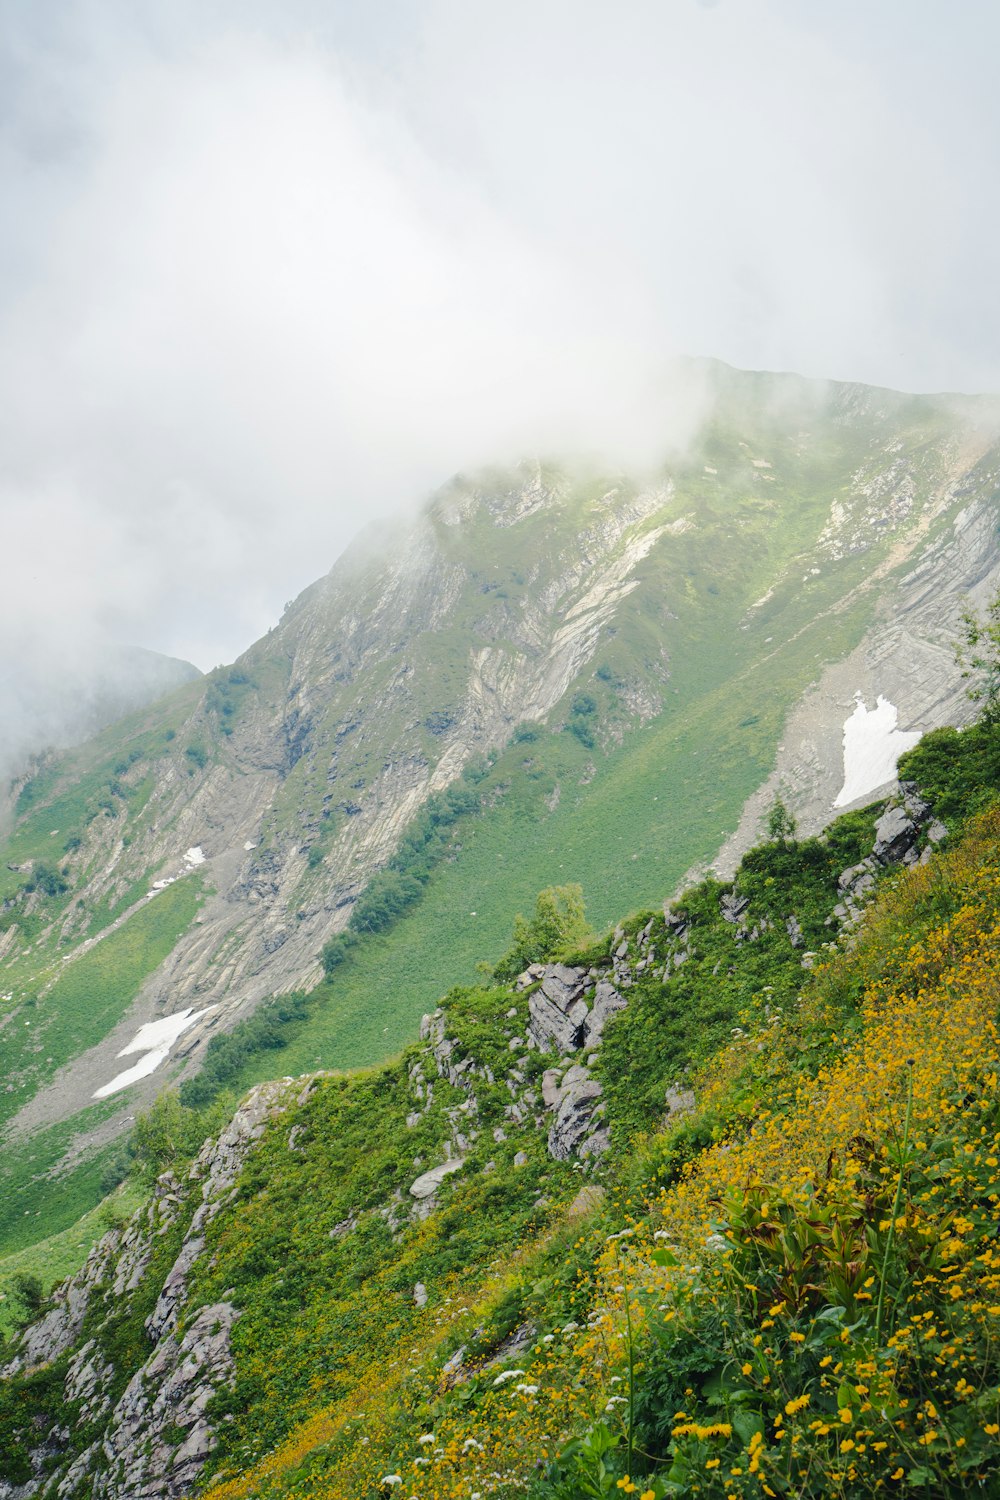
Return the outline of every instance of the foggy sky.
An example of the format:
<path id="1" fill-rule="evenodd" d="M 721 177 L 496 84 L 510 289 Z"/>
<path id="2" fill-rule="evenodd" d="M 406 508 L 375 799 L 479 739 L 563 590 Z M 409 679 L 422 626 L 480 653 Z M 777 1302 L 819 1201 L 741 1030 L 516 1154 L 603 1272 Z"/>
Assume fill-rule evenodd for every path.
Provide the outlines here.
<path id="1" fill-rule="evenodd" d="M 998 112 L 993 81 L 1000 13 L 989 0 L 817 4 L 809 0 L 419 0 L 196 0 L 47 0 L 43 6 L 0 0 L 0 653 L 14 632 L 118 639 L 177 654 L 205 668 L 232 658 L 277 618 L 285 601 L 325 570 L 359 526 L 412 504 L 458 469 L 533 452 L 599 451 L 611 462 L 647 464 L 686 436 L 693 416 L 669 369 L 673 352 L 714 355 L 744 367 L 785 369 L 915 389 L 1000 390 Z"/>

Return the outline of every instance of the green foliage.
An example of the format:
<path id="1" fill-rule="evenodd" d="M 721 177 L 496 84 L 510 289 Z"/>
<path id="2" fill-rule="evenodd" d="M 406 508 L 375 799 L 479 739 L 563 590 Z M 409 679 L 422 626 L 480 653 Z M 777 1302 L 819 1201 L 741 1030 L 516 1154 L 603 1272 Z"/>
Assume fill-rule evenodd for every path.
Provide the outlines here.
<path id="1" fill-rule="evenodd" d="M 514 980 L 529 964 L 556 957 L 565 951 L 588 942 L 593 938 L 586 921 L 582 887 L 577 883 L 546 888 L 537 895 L 534 916 L 529 920 L 519 913 L 515 916 L 512 945 L 492 970 L 493 978 L 501 982 Z"/>
<path id="2" fill-rule="evenodd" d="M 790 839 L 794 838 L 797 826 L 797 821 L 780 797 L 776 797 L 769 811 L 767 822 L 767 835 L 770 840 L 785 842 Z"/>
<path id="3" fill-rule="evenodd" d="M 878 806 L 838 818 L 822 838 L 764 844 L 746 853 L 731 888 L 710 879 L 685 892 L 672 908 L 679 926 L 669 927 L 659 915 L 652 920 L 644 954 L 654 956 L 629 991 L 629 1008 L 608 1023 L 598 1068 L 611 1108 L 630 1133 L 654 1127 L 663 1116 L 665 1089 L 718 1050 L 735 1027 L 766 1010 L 777 1014 L 794 1003 L 802 981 L 802 950 L 818 950 L 831 938 L 827 920 L 841 896 L 836 882 L 841 871 L 870 854 Z M 738 922 L 725 921 L 720 901 L 730 892 L 748 903 Z M 800 933 L 799 946 L 794 946 L 788 920 L 794 916 Z M 629 943 L 643 920 L 629 922 Z"/>
<path id="4" fill-rule="evenodd" d="M 969 698 L 980 705 L 981 719 L 985 724 L 994 725 L 1000 720 L 1000 593 L 988 605 L 984 619 L 968 608 L 962 614 L 962 632 L 955 649 L 956 660 L 962 668 L 962 677 L 971 682 L 967 692 Z"/>
<path id="5" fill-rule="evenodd" d="M 312 1014 L 314 1000 L 300 992 L 293 992 L 265 1002 L 252 1015 L 241 1020 L 228 1032 L 215 1035 L 209 1042 L 201 1069 L 195 1077 L 182 1082 L 179 1096 L 181 1104 L 193 1110 L 202 1110 L 235 1085 L 251 1059 L 281 1051 L 286 1048 Z"/>
<path id="6" fill-rule="evenodd" d="M 165 958 L 196 913 L 201 897 L 201 880 L 198 874 L 179 880 L 136 911 L 123 926 L 69 963 L 34 1009 L 29 1026 L 18 1026 L 6 1044 L 5 1057 L 8 1078 L 15 1086 L 0 1097 L 0 1119 L 10 1116 L 30 1095 L 39 1080 L 39 1049 L 58 1066 L 100 1040 L 120 1019 L 146 976 Z"/>
<path id="7" fill-rule="evenodd" d="M 58 1420 L 74 1419 L 79 1406 L 66 1406 L 64 1385 L 68 1358 L 64 1356 L 52 1364 L 46 1365 L 30 1374 L 23 1374 L 0 1383 L 0 1474 L 8 1484 L 16 1486 L 26 1484 L 33 1478 L 32 1451 L 37 1445 L 37 1432 L 46 1430 Z"/>
<path id="8" fill-rule="evenodd" d="M 192 770 L 196 768 L 199 770 L 204 769 L 208 761 L 208 753 L 203 745 L 196 743 L 191 743 L 185 749 L 185 756 L 191 764 Z"/>
<path id="9" fill-rule="evenodd" d="M 23 886 L 24 892 L 31 893 L 38 891 L 48 897 L 57 897 L 68 890 L 68 884 L 59 871 L 44 863 L 36 862 Z"/>
<path id="10" fill-rule="evenodd" d="M 450 830 L 462 819 L 476 814 L 481 808 L 481 797 L 472 787 L 490 770 L 487 762 L 485 773 L 479 765 L 468 769 L 462 779 L 438 793 L 431 794 L 407 827 L 396 853 L 385 869 L 373 876 L 353 907 L 346 932 L 334 936 L 320 952 L 325 973 L 330 976 L 344 961 L 359 939 L 385 933 L 401 915 L 418 902 L 435 868 L 446 853 L 451 839 Z"/>
<path id="11" fill-rule="evenodd" d="M 39 1312 L 44 1300 L 44 1290 L 42 1282 L 36 1274 L 26 1271 L 19 1271 L 14 1274 L 12 1281 L 12 1290 L 24 1310 L 24 1318 L 28 1322 Z"/>
<path id="12" fill-rule="evenodd" d="M 10 1336 L 23 1322 L 27 1312 L 16 1291 L 21 1275 L 35 1278 L 41 1282 L 44 1297 L 58 1283 L 76 1272 L 84 1262 L 91 1248 L 112 1224 L 127 1218 L 142 1202 L 146 1192 L 133 1181 L 118 1189 L 95 1208 L 83 1213 L 68 1227 L 44 1239 L 0 1259 L 0 1341 Z M 68 1185 L 68 1194 L 72 1198 L 75 1186 L 71 1181 Z"/>
<path id="13" fill-rule="evenodd" d="M 915 747 L 899 759 L 900 779 L 915 781 L 939 817 L 952 826 L 960 823 L 972 813 L 983 809 L 1000 796 L 1000 724 L 994 719 L 986 717 L 962 730 L 946 727 L 927 733 Z"/>
<path id="14" fill-rule="evenodd" d="M 621 1495 L 621 1476 L 626 1473 L 620 1452 L 621 1434 L 610 1430 L 606 1423 L 598 1422 L 581 1438 L 574 1438 L 562 1448 L 557 1458 L 547 1466 L 546 1480 L 556 1500 L 577 1500 L 581 1496 L 591 1500 L 615 1500 Z"/>
<path id="15" fill-rule="evenodd" d="M 256 692 L 258 685 L 246 671 L 238 667 L 218 668 L 209 675 L 205 696 L 205 708 L 218 717 L 219 727 L 224 735 L 230 735 L 250 695 Z"/>
<path id="16" fill-rule="evenodd" d="M 542 1188 L 558 1204 L 577 1190 L 573 1172 L 564 1164 L 550 1162 L 532 1127 L 499 1145 L 492 1136 L 510 1097 L 502 1083 L 476 1076 L 480 1140 L 468 1147 L 468 1169 L 447 1179 L 432 1218 L 411 1222 L 405 1206 L 413 1178 L 438 1159 L 450 1109 L 464 1101 L 464 1093 L 435 1078 L 433 1097 L 418 1123 L 407 1125 L 405 1115 L 412 1106 L 404 1081 L 418 1054 L 410 1052 L 395 1066 L 352 1077 L 319 1079 L 303 1103 L 286 1112 L 254 1151 L 241 1180 L 238 1209 L 210 1228 L 208 1253 L 198 1265 L 194 1306 L 225 1296 L 241 1309 L 233 1334 L 236 1373 L 233 1391 L 221 1391 L 212 1404 L 222 1443 L 219 1459 L 260 1452 L 281 1438 L 313 1391 L 342 1392 L 357 1369 L 387 1361 L 451 1301 L 456 1305 L 496 1259 L 508 1255 L 554 1211 L 536 1204 Z M 502 1279 L 473 1344 L 485 1353 L 516 1327 L 535 1293 Z M 454 997 L 465 1016 L 470 1049 L 481 1040 L 492 1049 L 496 1029 L 486 1021 L 501 998 L 495 990 Z M 428 1309 L 416 1307 L 412 1290 L 418 1280 L 428 1289 Z M 519 1146 L 530 1156 L 527 1167 L 513 1167 L 512 1159 Z M 401 1198 L 398 1216 L 385 1210 Z M 495 1170 L 482 1170 L 490 1157 Z"/>
<path id="17" fill-rule="evenodd" d="M 184 1164 L 196 1156 L 206 1138 L 218 1129 L 232 1111 L 232 1099 L 221 1101 L 212 1111 L 184 1105 L 176 1090 L 168 1089 L 159 1095 L 149 1111 L 138 1114 L 128 1141 L 128 1152 L 139 1180 L 150 1186 L 158 1176 L 169 1168 L 179 1174 Z"/>

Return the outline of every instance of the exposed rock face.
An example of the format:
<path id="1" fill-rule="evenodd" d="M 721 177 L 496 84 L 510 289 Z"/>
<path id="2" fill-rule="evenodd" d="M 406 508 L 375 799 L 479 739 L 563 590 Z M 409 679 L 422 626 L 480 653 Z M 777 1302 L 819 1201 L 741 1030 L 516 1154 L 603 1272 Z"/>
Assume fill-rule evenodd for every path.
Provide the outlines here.
<path id="1" fill-rule="evenodd" d="M 579 1152 L 582 1156 L 602 1154 L 609 1144 L 609 1139 L 606 1131 L 595 1132 L 596 1119 L 603 1113 L 601 1102 L 603 1091 L 599 1082 L 591 1077 L 588 1068 L 575 1064 L 564 1074 L 554 1107 L 555 1116 L 548 1133 L 548 1151 L 554 1159 L 565 1160 Z"/>
<path id="2" fill-rule="evenodd" d="M 213 1394 L 231 1378 L 232 1366 L 229 1345 L 231 1327 L 239 1313 L 227 1302 L 202 1307 L 179 1341 L 173 1333 L 160 1340 L 153 1355 L 131 1381 L 116 1407 L 102 1444 L 102 1472 L 97 1476 L 93 1494 L 97 1497 L 127 1497 L 131 1500 L 161 1500 L 188 1495 L 216 1441 L 204 1411 Z M 170 1429 L 181 1429 L 184 1435 L 178 1445 Z"/>
<path id="3" fill-rule="evenodd" d="M 0 1378 L 25 1373 L 55 1361 L 79 1340 L 87 1314 L 94 1333 L 70 1357 L 66 1378 L 66 1402 L 82 1401 L 79 1424 L 102 1423 L 102 1437 L 81 1453 L 73 1453 L 71 1431 L 65 1427 L 41 1434 L 33 1460 L 37 1478 L 16 1487 L 0 1476 L 0 1500 L 29 1500 L 43 1491 L 67 1498 L 84 1492 L 95 1500 L 169 1500 L 189 1494 L 215 1441 L 205 1410 L 213 1395 L 231 1379 L 230 1332 L 240 1312 L 227 1301 L 204 1306 L 191 1316 L 180 1338 L 175 1331 L 191 1271 L 205 1247 L 204 1228 L 231 1197 L 248 1153 L 267 1125 L 303 1087 L 288 1080 L 255 1088 L 218 1139 L 205 1144 L 183 1184 L 168 1172 L 158 1180 L 152 1200 L 122 1228 L 111 1231 L 95 1246 L 82 1270 L 54 1293 L 55 1308 L 26 1329 Z M 144 1322 L 151 1353 L 120 1394 L 114 1396 L 117 1373 L 100 1344 L 103 1321 L 125 1309 L 148 1270 L 158 1240 L 186 1224 L 177 1256 L 163 1283 L 154 1312 Z"/>
<path id="4" fill-rule="evenodd" d="M 919 834 L 919 826 L 901 806 L 890 806 L 876 824 L 876 840 L 873 851 L 874 858 L 881 864 L 889 864 L 904 860 L 916 844 Z"/>
<path id="5" fill-rule="evenodd" d="M 592 506 L 580 536 L 568 527 L 555 544 L 544 513 L 568 504 L 574 486 L 526 464 L 499 489 L 457 480 L 421 515 L 360 543 L 290 607 L 278 627 L 242 657 L 234 669 L 250 687 L 219 735 L 219 716 L 208 697 L 192 713 L 183 735 L 218 750 L 204 769 L 163 763 L 143 827 L 110 849 L 99 873 L 78 890 L 88 909 L 143 877 L 174 876 L 185 847 L 203 848 L 213 894 L 116 1033 L 27 1107 L 17 1128 L 32 1129 L 89 1104 L 97 1069 L 103 1083 L 115 1075 L 114 1057 L 167 994 L 174 1010 L 190 1005 L 205 1013 L 176 1045 L 174 1055 L 198 1058 L 213 1034 L 272 994 L 318 982 L 322 944 L 344 928 L 367 879 L 394 854 L 403 831 L 430 794 L 451 785 L 470 758 L 506 744 L 514 723 L 545 718 L 596 651 L 602 632 L 636 586 L 636 569 L 667 532 L 654 518 L 669 505 L 672 487 L 621 485 Z M 468 541 L 480 522 L 508 530 L 516 525 L 525 548 L 523 590 L 486 599 L 478 582 L 482 559 Z M 481 602 L 440 688 L 450 701 L 434 703 L 441 639 L 471 598 Z M 82 936 L 74 907 L 61 935 L 67 942 Z M 156 1095 L 156 1081 L 135 1083 L 134 1099 Z M 267 695 L 251 690 L 258 679 L 269 683 Z"/>
<path id="6" fill-rule="evenodd" d="M 591 1050 L 599 1046 L 605 1025 L 610 1016 L 625 1006 L 626 1001 L 611 983 L 592 972 L 557 964 L 531 966 L 518 980 L 519 989 L 537 985 L 530 995 L 528 1034 L 532 1043 L 541 1051 L 555 1050 L 563 1055 L 580 1050 Z"/>
<path id="7" fill-rule="evenodd" d="M 57 1292 L 52 1309 L 24 1333 L 7 1374 L 24 1373 L 67 1353 L 66 1403 L 80 1403 L 79 1422 L 98 1437 L 81 1453 L 67 1427 L 39 1431 L 32 1479 L 18 1488 L 0 1478 L 0 1500 L 42 1500 L 43 1493 L 65 1500 L 176 1500 L 193 1492 L 218 1439 L 207 1414 L 212 1397 L 234 1377 L 230 1337 L 241 1312 L 226 1296 L 203 1307 L 190 1299 L 195 1273 L 207 1250 L 211 1221 L 233 1199 L 244 1162 L 259 1136 L 292 1102 L 305 1103 L 314 1079 L 267 1084 L 253 1091 L 218 1139 L 206 1145 L 182 1182 L 169 1171 L 158 1179 L 152 1204 L 97 1245 L 83 1271 Z M 413 1156 L 413 1182 L 406 1175 L 376 1208 L 395 1237 L 449 1200 L 454 1173 L 497 1170 L 499 1163 L 471 1150 L 482 1129 L 501 1149 L 507 1171 L 529 1170 L 537 1155 L 529 1134 L 539 1132 L 552 1159 L 601 1176 L 601 1159 L 613 1145 L 599 1073 L 605 1027 L 633 993 L 649 997 L 641 975 L 668 986 L 685 955 L 696 953 L 700 920 L 667 907 L 662 925 L 654 917 L 638 930 L 616 929 L 607 955 L 590 967 L 551 963 L 531 965 L 497 1009 L 499 1033 L 483 1037 L 487 1051 L 476 1051 L 474 1026 L 450 1036 L 448 1011 L 440 1008 L 422 1020 L 422 1042 L 403 1081 L 407 1130 L 418 1127 L 439 1090 L 437 1121 L 443 1126 L 433 1153 Z M 889 865 L 912 863 L 938 829 L 915 789 L 906 785 L 874 825 L 872 854 L 839 876 L 840 903 L 829 922 L 849 937 L 865 897 Z M 117 1373 L 101 1339 L 106 1318 L 127 1305 L 155 1266 L 158 1297 L 143 1326 L 150 1352 L 139 1368 Z M 764 930 L 762 917 L 737 888 L 720 902 L 733 950 Z M 694 1109 L 696 1100 L 683 1075 L 664 1092 L 662 1123 L 672 1129 Z M 290 1151 L 300 1150 L 308 1128 L 285 1120 L 277 1126 Z M 360 1208 L 327 1229 L 333 1241 L 355 1232 L 363 1214 Z M 433 1301 L 434 1288 L 417 1281 L 409 1294 L 419 1309 Z M 803 931 L 793 913 L 783 921 L 789 944 L 802 946 Z M 460 1355 L 448 1378 L 463 1378 Z M 596 1202 L 596 1186 L 578 1204 Z"/>
<path id="8" fill-rule="evenodd" d="M 870 706 L 881 693 L 899 710 L 900 728 L 925 732 L 945 724 L 964 725 L 975 713 L 953 653 L 964 607 L 981 614 L 1000 588 L 1000 538 L 996 522 L 996 457 L 991 454 L 976 473 L 975 487 L 986 480 L 985 490 L 959 510 L 938 539 L 926 546 L 924 533 L 953 497 L 969 493 L 969 478 L 957 473 L 950 483 L 943 475 L 942 488 L 928 510 L 926 527 L 917 526 L 899 542 L 893 556 L 896 572 L 892 582 L 888 567 L 876 570 L 866 588 L 880 591 L 879 616 L 858 647 L 842 660 L 826 666 L 786 720 L 773 773 L 746 804 L 737 830 L 726 842 L 712 865 L 722 878 L 730 878 L 742 855 L 761 839 L 770 807 L 779 796 L 797 816 L 799 837 L 817 833 L 832 819 L 835 800 L 844 777 L 843 746 L 844 727 L 859 691 Z M 861 802 L 893 789 L 892 781 L 870 788 Z"/>
<path id="9" fill-rule="evenodd" d="M 59 959 L 84 940 L 88 914 L 142 882 L 177 875 L 186 846 L 203 849 L 212 896 L 119 1027 L 26 1104 L 14 1127 L 26 1131 L 75 1113 L 118 1071 L 114 1059 L 141 1024 L 188 1005 L 202 1013 L 173 1053 L 196 1063 L 210 1038 L 273 994 L 315 983 L 324 942 L 342 930 L 369 879 L 396 851 L 403 831 L 431 793 L 449 786 L 472 757 L 506 744 L 519 719 L 549 723 L 567 693 L 591 680 L 610 631 L 622 651 L 638 611 L 665 622 L 660 650 L 636 652 L 616 683 L 616 718 L 600 731 L 602 750 L 660 711 L 668 685 L 672 615 L 663 600 L 663 578 L 678 562 L 671 549 L 691 549 L 692 567 L 710 569 L 716 530 L 683 503 L 683 474 L 653 486 L 617 479 L 595 497 L 590 485 L 527 463 L 509 474 L 454 481 L 419 516 L 360 543 L 288 608 L 280 623 L 236 663 L 236 682 L 219 679 L 193 695 L 173 752 L 122 775 L 129 794 L 150 774 L 155 785 L 142 811 L 88 824 L 81 851 L 68 855 L 80 899 L 59 918 Z M 949 647 L 964 593 L 979 607 L 1000 579 L 996 525 L 996 409 L 987 403 L 930 402 L 916 419 L 911 401 L 858 387 L 829 387 L 715 371 L 716 416 L 749 438 L 756 423 L 773 432 L 772 394 L 785 410 L 804 409 L 836 477 L 836 504 L 810 522 L 808 575 L 781 545 L 773 548 L 779 593 L 837 561 L 872 556 L 849 600 L 883 612 L 859 649 L 827 673 L 790 719 L 774 780 L 746 814 L 743 845 L 757 841 L 761 812 L 783 784 L 804 833 L 826 822 L 837 791 L 843 723 L 856 691 L 887 694 L 914 731 L 956 716 L 965 705 Z M 812 478 L 816 454 L 789 443 L 781 489 L 787 496 Z M 765 495 L 780 475 L 739 458 L 732 477 Z M 571 1003 L 548 1017 L 548 1037 L 568 1047 L 576 1020 Z M 778 609 L 775 634 L 759 637 L 764 655 L 789 645 Z M 159 1089 L 156 1077 L 133 1083 L 130 1102 L 146 1103 Z M 771 592 L 748 605 L 743 625 L 759 624 Z M 776 530 L 783 525 L 782 502 L 767 500 Z M 611 976 L 619 994 L 629 984 L 625 968 Z M 843 610 L 838 597 L 818 617 Z"/>

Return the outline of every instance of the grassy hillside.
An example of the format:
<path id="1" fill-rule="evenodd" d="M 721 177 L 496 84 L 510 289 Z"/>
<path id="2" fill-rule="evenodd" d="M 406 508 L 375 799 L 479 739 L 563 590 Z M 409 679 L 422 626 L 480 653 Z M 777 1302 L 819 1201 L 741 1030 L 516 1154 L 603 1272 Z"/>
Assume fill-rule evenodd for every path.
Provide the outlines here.
<path id="1" fill-rule="evenodd" d="M 297 1084 L 243 1171 L 237 1194 L 211 1223 L 188 1285 L 182 1328 L 205 1306 L 234 1303 L 233 1380 L 210 1404 L 218 1435 L 210 1500 L 345 1500 L 394 1492 L 421 1497 L 554 1496 L 859 1497 L 886 1493 L 991 1494 L 1000 1484 L 1000 1268 L 995 1241 L 1000 1185 L 1000 1031 L 997 1009 L 1000 913 L 1000 727 L 930 735 L 905 764 L 955 830 L 950 845 L 912 868 L 885 872 L 861 925 L 837 941 L 827 919 L 840 894 L 836 876 L 870 849 L 876 809 L 845 816 L 822 839 L 772 842 L 746 858 L 732 889 L 708 880 L 685 894 L 669 917 L 642 911 L 581 955 L 563 954 L 626 987 L 628 1007 L 610 1020 L 596 1062 L 613 1149 L 602 1161 L 549 1155 L 538 1095 L 553 1057 L 522 1049 L 530 994 L 487 979 L 448 993 L 440 1026 L 449 1039 L 444 1070 L 425 1042 L 384 1068 Z M 142 1131 L 148 1170 L 173 1169 L 164 1190 L 178 1206 L 135 1293 L 93 1302 L 80 1337 L 114 1367 L 113 1398 L 150 1352 L 143 1326 L 202 1195 L 177 1187 L 198 1137 L 198 1114 L 165 1102 Z M 27 1411 L 43 1425 L 61 1374 L 10 1381 L 0 1392 L 0 1441 L 14 1472 L 25 1473 Z M 423 1217 L 411 1213 L 410 1183 L 461 1137 L 461 1161 Z M 680 1079 L 695 1092 L 664 1124 L 665 1095 Z M 734 923 L 720 896 L 748 903 Z M 89 1442 L 93 1429 L 82 1421 L 71 1441 Z"/>
<path id="2" fill-rule="evenodd" d="M 241 1359 L 227 1477 L 210 1489 L 211 1499 L 368 1496 L 393 1490 L 424 1497 L 499 1495 L 795 1496 L 992 1493 L 1000 1481 L 1000 1267 L 994 1246 L 1000 1158 L 996 952 L 1000 928 L 1000 814 L 976 817 L 954 850 L 888 882 L 856 943 L 831 953 L 782 1004 L 761 989 L 732 1039 L 699 1070 L 696 1113 L 639 1146 L 601 1193 L 578 1194 L 557 1163 L 506 1171 L 499 1215 L 459 1183 L 448 1206 L 382 1264 L 377 1236 L 320 1253 L 323 1223 L 321 1164 L 344 1130 L 348 1083 L 320 1089 L 306 1116 L 307 1159 L 296 1163 L 277 1137 L 247 1180 L 246 1207 L 220 1239 L 213 1284 L 259 1275 L 242 1334 L 263 1360 Z M 396 1072 L 373 1076 L 352 1099 L 350 1138 L 364 1139 L 366 1098 L 391 1109 Z M 302 1413 L 286 1440 L 250 1469 L 239 1454 L 269 1445 L 294 1411 Z M 313 1224 L 319 1260 L 287 1258 L 296 1235 Z M 520 1217 L 544 1180 L 544 1223 Z M 406 1293 L 418 1277 L 431 1293 L 423 1313 Z M 505 1339 L 518 1328 L 529 1332 L 505 1359 Z M 398 1131 L 390 1115 L 377 1139 L 391 1142 Z M 461 1346 L 457 1378 L 444 1368 Z M 309 1200 L 308 1221 L 293 1205 Z"/>

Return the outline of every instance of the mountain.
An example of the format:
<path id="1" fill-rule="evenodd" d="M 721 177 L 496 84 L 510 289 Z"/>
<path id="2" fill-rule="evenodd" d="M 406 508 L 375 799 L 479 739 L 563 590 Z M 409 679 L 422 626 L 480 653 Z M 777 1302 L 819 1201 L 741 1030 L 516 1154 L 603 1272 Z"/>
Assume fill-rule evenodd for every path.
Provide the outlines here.
<path id="1" fill-rule="evenodd" d="M 898 796 L 840 816 L 820 838 L 771 840 L 744 857 L 733 884 L 706 879 L 671 903 L 632 916 L 584 948 L 572 899 L 540 903 L 503 960 L 475 986 L 454 988 L 423 1021 L 419 1038 L 391 1063 L 349 1076 L 327 1072 L 261 1084 L 215 1125 L 166 1094 L 136 1132 L 137 1168 L 149 1194 L 132 1215 L 120 1209 L 76 1273 L 50 1295 L 29 1277 L 13 1283 L 23 1323 L 0 1360 L 0 1499 L 164 1500 L 198 1491 L 213 1500 L 343 1500 L 396 1493 L 429 1498 L 604 1495 L 861 1497 L 895 1485 L 944 1497 L 995 1493 L 1000 1475 L 996 1211 L 1000 1118 L 996 967 L 1000 879 L 1000 733 L 994 716 L 962 732 L 939 730 L 906 755 Z"/>
<path id="2" fill-rule="evenodd" d="M 0 1109 L 5 1128 L 0 1240 L 11 1248 L 72 1224 L 113 1178 L 122 1133 L 169 1079 L 203 1099 L 270 1077 L 278 1051 L 288 1073 L 372 1065 L 405 1045 L 439 996 L 503 952 L 515 916 L 545 887 L 581 882 L 595 928 L 664 898 L 691 869 L 706 869 L 728 838 L 722 873 L 761 832 L 761 817 L 778 791 L 808 834 L 828 821 L 845 786 L 853 805 L 892 783 L 894 754 L 920 733 L 969 713 L 952 647 L 965 599 L 981 605 L 1000 583 L 997 531 L 1000 402 L 970 397 L 922 397 L 710 366 L 691 370 L 713 392 L 709 417 L 689 451 L 646 480 L 537 464 L 454 479 L 419 512 L 362 539 L 235 663 L 132 713 L 22 785 L 0 868 L 0 1000 L 8 1064 Z M 863 721 L 845 771 L 844 722 Z"/>

